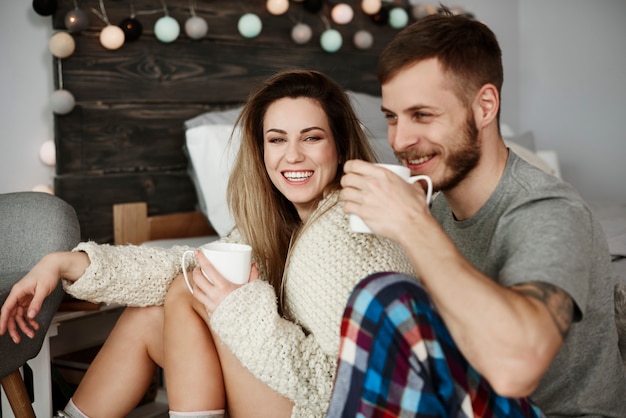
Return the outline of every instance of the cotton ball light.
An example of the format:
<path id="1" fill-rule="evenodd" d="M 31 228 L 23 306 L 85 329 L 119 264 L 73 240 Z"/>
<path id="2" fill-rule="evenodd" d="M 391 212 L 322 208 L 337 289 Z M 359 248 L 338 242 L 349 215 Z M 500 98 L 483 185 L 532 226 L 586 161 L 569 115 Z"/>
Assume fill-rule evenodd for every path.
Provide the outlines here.
<path id="1" fill-rule="evenodd" d="M 56 152 L 55 145 L 53 140 L 46 140 L 41 146 L 39 150 L 39 157 L 41 161 L 45 164 L 49 166 L 55 166 L 56 162 Z"/>
<path id="2" fill-rule="evenodd" d="M 395 29 L 399 29 L 403 28 L 407 25 L 409 18 L 407 11 L 401 7 L 395 7 L 389 11 L 389 25 Z"/>
<path id="3" fill-rule="evenodd" d="M 68 90 L 60 89 L 53 92 L 51 96 L 50 103 L 53 113 L 60 115 L 64 115 L 70 113 L 73 109 L 75 105 L 75 98 Z"/>
<path id="4" fill-rule="evenodd" d="M 89 19 L 87 14 L 83 11 L 77 8 L 76 9 L 68 11 L 65 16 L 64 21 L 66 27 L 70 32 L 74 33 L 79 32 L 84 30 L 88 27 L 89 23 Z"/>
<path id="5" fill-rule="evenodd" d="M 253 38 L 259 35 L 262 29 L 262 23 L 260 18 L 256 14 L 252 13 L 246 13 L 239 18 L 238 25 L 238 30 L 241 35 L 245 38 Z"/>
<path id="6" fill-rule="evenodd" d="M 331 13 L 331 17 L 334 22 L 338 24 L 346 24 L 353 20 L 354 12 L 351 6 L 345 3 L 339 3 L 332 8 Z"/>
<path id="7" fill-rule="evenodd" d="M 299 44 L 303 44 L 308 43 L 312 36 L 312 30 L 309 25 L 302 23 L 298 23 L 292 28 L 291 35 L 292 39 L 295 43 Z"/>
<path id="8" fill-rule="evenodd" d="M 125 35 L 123 30 L 119 26 L 113 25 L 106 25 L 101 31 L 99 37 L 100 42 L 105 49 L 111 50 L 115 50 L 120 48 L 124 43 L 125 39 Z"/>
<path id="9" fill-rule="evenodd" d="M 382 4 L 381 0 L 363 0 L 361 3 L 361 8 L 365 14 L 372 15 L 378 13 L 382 5 Z"/>
<path id="10" fill-rule="evenodd" d="M 56 10 L 57 6 L 57 0 L 33 0 L 32 5 L 34 11 L 38 14 L 42 16 L 49 16 L 53 15 Z"/>
<path id="11" fill-rule="evenodd" d="M 33 192 L 40 192 L 49 194 L 54 195 L 54 192 L 51 186 L 40 184 L 35 186 L 32 189 Z"/>
<path id="12" fill-rule="evenodd" d="M 141 36 L 143 29 L 142 24 L 136 19 L 132 17 L 128 17 L 121 21 L 119 27 L 123 30 L 125 42 L 129 42 L 133 41 L 137 39 Z"/>
<path id="13" fill-rule="evenodd" d="M 154 31 L 156 38 L 160 41 L 164 43 L 168 43 L 172 42 L 177 39 L 180 33 L 180 26 L 178 22 L 173 18 L 169 16 L 163 16 L 157 20 L 154 26 Z"/>
<path id="14" fill-rule="evenodd" d="M 209 27 L 207 22 L 204 18 L 197 16 L 192 16 L 186 20 L 184 28 L 187 36 L 192 39 L 196 40 L 204 38 L 208 32 Z"/>
<path id="15" fill-rule="evenodd" d="M 69 33 L 65 32 L 58 32 L 53 34 L 49 41 L 49 49 L 52 54 L 56 57 L 61 59 L 66 58 L 72 55 L 75 49 L 75 42 L 73 37 Z"/>
<path id="16" fill-rule="evenodd" d="M 269 13 L 273 15 L 281 15 L 287 12 L 289 5 L 289 0 L 267 0 L 266 7 Z"/>
<path id="17" fill-rule="evenodd" d="M 355 33 L 353 40 L 354 43 L 357 48 L 362 50 L 370 48 L 373 44 L 373 35 L 369 31 L 365 30 L 360 30 Z"/>
<path id="18" fill-rule="evenodd" d="M 324 4 L 324 0 L 304 0 L 303 3 L 303 8 L 307 11 L 311 13 L 317 13 L 322 9 Z"/>
<path id="19" fill-rule="evenodd" d="M 372 21 L 377 25 L 381 26 L 387 24 L 389 19 L 389 8 L 384 6 L 380 8 L 380 10 L 375 14 L 370 16 Z"/>
<path id="20" fill-rule="evenodd" d="M 434 5 L 430 4 L 418 4 L 412 7 L 412 14 L 415 19 L 420 19 L 426 16 L 437 13 L 437 9 Z"/>
<path id="21" fill-rule="evenodd" d="M 327 52 L 333 53 L 337 51 L 341 48 L 343 40 L 341 34 L 337 30 L 333 29 L 326 29 L 322 34 L 320 39 L 320 43 L 323 50 Z"/>

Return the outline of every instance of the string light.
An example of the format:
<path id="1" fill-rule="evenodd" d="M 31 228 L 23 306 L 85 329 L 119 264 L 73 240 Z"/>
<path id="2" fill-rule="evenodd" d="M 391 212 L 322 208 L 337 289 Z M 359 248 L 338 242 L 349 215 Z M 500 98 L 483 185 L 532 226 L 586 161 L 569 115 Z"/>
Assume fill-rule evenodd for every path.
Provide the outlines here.
<path id="1" fill-rule="evenodd" d="M 190 12 L 191 16 L 186 21 L 184 26 L 186 35 L 190 38 L 196 40 L 204 38 L 208 32 L 209 27 L 207 21 L 203 18 L 196 15 L 195 8 L 195 0 L 190 0 Z"/>
<path id="2" fill-rule="evenodd" d="M 339 3 L 332 8 L 331 13 L 331 17 L 334 22 L 338 24 L 347 24 L 351 22 L 354 16 L 354 12 L 351 6 L 345 3 Z"/>
<path id="3" fill-rule="evenodd" d="M 124 34 L 125 43 L 134 41 L 138 39 L 141 35 L 143 31 L 143 27 L 141 23 L 136 19 L 133 0 L 130 0 L 130 16 L 124 19 L 120 22 L 119 27 L 123 30 Z"/>
<path id="4" fill-rule="evenodd" d="M 269 13 L 273 15 L 282 15 L 288 11 L 289 5 L 289 0 L 267 0 L 266 7 Z"/>
<path id="5" fill-rule="evenodd" d="M 106 25 L 101 31 L 99 37 L 99 41 L 104 48 L 111 50 L 115 50 L 120 48 L 124 44 L 125 38 L 124 32 L 122 30 L 119 26 L 112 25 L 109 20 L 104 5 L 103 0 L 99 0 L 100 11 L 93 9 L 92 10 Z"/>
<path id="6" fill-rule="evenodd" d="M 254 38 L 259 35 L 262 29 L 262 21 L 256 14 L 252 13 L 246 13 L 239 18 L 238 25 L 238 30 L 241 35 L 245 38 Z"/>
<path id="7" fill-rule="evenodd" d="M 69 33 L 62 31 L 54 33 L 48 42 L 49 49 L 53 56 L 62 59 L 67 58 L 73 54 L 75 50 L 75 42 L 73 37 Z"/>
<path id="8" fill-rule="evenodd" d="M 320 35 L 320 45 L 326 52 L 334 52 L 342 47 L 345 31 L 340 32 L 331 28 L 326 19 L 338 25 L 346 25 L 354 21 L 355 9 L 368 16 L 373 23 L 380 26 L 388 25 L 395 29 L 401 29 L 407 25 L 410 19 L 417 19 L 440 11 L 432 4 L 417 3 L 413 0 L 353 0 L 354 6 L 348 1 L 328 0 L 266 0 L 265 5 L 269 14 L 277 16 L 284 14 L 297 3 L 301 12 L 319 14 L 326 26 Z M 143 31 L 142 25 L 135 17 L 133 0 L 129 0 L 131 14 L 117 26 L 111 25 L 107 16 L 103 0 L 99 0 L 100 10 L 91 9 L 105 24 L 99 38 L 103 47 L 112 50 L 120 48 L 124 43 L 138 39 Z M 181 28 L 177 20 L 170 16 L 164 0 L 160 0 L 163 16 L 154 23 L 154 37 L 164 43 L 171 43 L 179 37 Z M 206 37 L 209 27 L 207 20 L 197 14 L 195 9 L 197 0 L 189 0 L 190 16 L 185 20 L 184 29 L 186 35 L 189 39 L 198 40 Z M 263 23 L 259 15 L 249 12 L 244 14 L 237 20 L 237 30 L 243 38 L 256 38 L 263 30 Z M 86 14 L 78 7 L 77 0 L 73 0 L 74 8 L 65 15 L 66 27 L 69 32 L 78 32 L 88 27 L 89 21 Z M 73 53 L 74 42 L 64 35 L 59 35 L 58 39 L 50 40 L 51 53 L 60 58 L 65 58 Z M 313 28 L 308 24 L 300 21 L 291 28 L 290 36 L 295 44 L 307 44 L 313 36 Z M 361 27 L 352 34 L 352 44 L 358 49 L 367 49 L 373 46 L 376 32 Z M 33 0 L 33 7 L 51 7 L 56 0 Z M 454 13 L 471 15 L 458 6 Z M 159 10 L 150 10 L 138 14 L 159 13 Z"/>
<path id="9" fill-rule="evenodd" d="M 70 113 L 74 109 L 75 105 L 75 99 L 73 95 L 68 91 L 63 88 L 62 67 L 62 62 L 60 59 L 57 61 L 57 65 L 58 81 L 59 89 L 53 92 L 50 98 L 50 105 L 53 113 L 60 115 L 64 115 Z"/>
<path id="10" fill-rule="evenodd" d="M 89 23 L 89 19 L 87 14 L 78 7 L 76 0 L 74 0 L 74 9 L 67 12 L 65 16 L 64 21 L 66 28 L 69 32 L 74 33 L 80 32 L 84 30 L 88 27 Z"/>

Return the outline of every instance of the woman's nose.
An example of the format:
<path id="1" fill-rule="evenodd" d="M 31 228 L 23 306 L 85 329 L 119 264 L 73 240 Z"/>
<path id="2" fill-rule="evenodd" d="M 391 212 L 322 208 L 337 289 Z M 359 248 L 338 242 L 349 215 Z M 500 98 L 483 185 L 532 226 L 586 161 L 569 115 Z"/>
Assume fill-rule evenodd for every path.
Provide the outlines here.
<path id="1" fill-rule="evenodd" d="M 303 159 L 303 153 L 301 147 L 301 143 L 298 141 L 292 141 L 288 143 L 285 157 L 288 163 L 293 163 L 298 162 Z"/>

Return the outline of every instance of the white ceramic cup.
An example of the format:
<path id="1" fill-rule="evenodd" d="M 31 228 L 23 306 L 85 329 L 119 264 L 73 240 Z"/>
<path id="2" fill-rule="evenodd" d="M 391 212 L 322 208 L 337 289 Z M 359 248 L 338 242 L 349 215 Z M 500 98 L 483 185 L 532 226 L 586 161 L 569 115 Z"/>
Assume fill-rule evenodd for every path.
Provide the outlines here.
<path id="1" fill-rule="evenodd" d="M 417 181 L 425 181 L 427 184 L 426 203 L 430 204 L 432 196 L 432 182 L 429 176 L 426 175 L 410 176 L 410 169 L 402 165 L 392 164 L 375 164 L 378 166 L 382 167 L 391 171 L 399 176 L 409 183 L 414 183 Z M 353 232 L 372 233 L 372 232 L 362 219 L 358 215 L 350 214 L 349 219 L 350 227 Z"/>
<path id="2" fill-rule="evenodd" d="M 203 245 L 199 248 L 206 257 L 223 277 L 236 284 L 242 284 L 247 282 L 249 278 L 251 267 L 251 253 L 252 249 L 249 245 L 232 243 L 216 242 L 213 242 Z M 189 254 L 193 255 L 196 250 L 186 250 L 181 257 L 181 265 L 185 281 L 190 291 L 193 293 L 193 288 L 187 272 L 187 266 L 186 259 Z M 203 275 L 210 281 L 211 279 L 202 270 Z"/>

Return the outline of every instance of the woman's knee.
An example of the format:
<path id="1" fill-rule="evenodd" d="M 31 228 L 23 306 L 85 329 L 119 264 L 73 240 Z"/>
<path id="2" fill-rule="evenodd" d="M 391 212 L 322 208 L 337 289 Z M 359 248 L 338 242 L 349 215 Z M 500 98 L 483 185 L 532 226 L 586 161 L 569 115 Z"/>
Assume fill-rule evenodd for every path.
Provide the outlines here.
<path id="1" fill-rule="evenodd" d="M 166 310 L 180 306 L 182 305 L 180 304 L 189 305 L 193 298 L 185 282 L 184 278 L 181 274 L 176 277 L 172 282 L 167 292 L 164 303 Z"/>
<path id="2" fill-rule="evenodd" d="M 154 327 L 161 328 L 163 323 L 163 308 L 159 306 L 151 306 L 149 307 L 129 307 L 125 308 L 120 317 L 117 324 L 118 326 L 128 328 L 132 330 L 143 329 L 150 329 Z"/>

